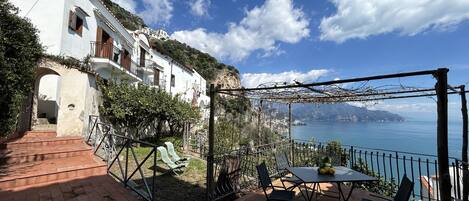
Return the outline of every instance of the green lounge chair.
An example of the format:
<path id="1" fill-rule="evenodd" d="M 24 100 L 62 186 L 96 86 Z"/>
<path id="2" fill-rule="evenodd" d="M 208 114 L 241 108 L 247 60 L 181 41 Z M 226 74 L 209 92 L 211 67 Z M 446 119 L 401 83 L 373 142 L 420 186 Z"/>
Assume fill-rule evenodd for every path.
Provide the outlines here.
<path id="1" fill-rule="evenodd" d="M 179 163 L 188 161 L 191 158 L 187 157 L 182 157 L 184 158 L 179 157 L 174 148 L 174 147 L 173 143 L 169 142 L 165 142 L 164 144 L 166 145 L 168 151 L 172 158 L 172 161 L 176 163 Z"/>
<path id="2" fill-rule="evenodd" d="M 187 165 L 187 163 L 176 164 L 169 158 L 168 153 L 165 147 L 161 146 L 157 147 L 157 149 L 160 152 L 162 161 L 167 165 L 170 169 L 166 172 L 163 174 L 169 173 L 173 173 L 177 175 L 179 175 L 178 172 L 182 172 L 183 170 Z"/>

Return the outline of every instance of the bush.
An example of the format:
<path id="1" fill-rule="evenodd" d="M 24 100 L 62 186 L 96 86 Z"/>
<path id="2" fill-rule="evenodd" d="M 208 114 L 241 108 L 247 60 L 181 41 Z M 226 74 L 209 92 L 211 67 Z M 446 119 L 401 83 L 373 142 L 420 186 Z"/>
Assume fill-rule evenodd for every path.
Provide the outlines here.
<path id="1" fill-rule="evenodd" d="M 18 119 L 23 103 L 32 90 L 34 79 L 34 70 L 43 53 L 43 49 L 40 43 L 37 35 L 37 31 L 29 21 L 17 15 L 18 10 L 11 4 L 5 0 L 0 0 L 0 87 L 0 107 L 2 111 L 0 114 L 0 136 L 4 137 L 15 131 Z"/>

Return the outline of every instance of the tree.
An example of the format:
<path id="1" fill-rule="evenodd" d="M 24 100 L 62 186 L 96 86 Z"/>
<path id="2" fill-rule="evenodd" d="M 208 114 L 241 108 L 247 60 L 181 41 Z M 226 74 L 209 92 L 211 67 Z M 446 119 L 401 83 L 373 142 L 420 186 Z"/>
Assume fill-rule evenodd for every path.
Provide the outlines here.
<path id="1" fill-rule="evenodd" d="M 114 126 L 121 129 L 125 132 L 131 134 L 137 138 L 141 137 L 142 131 L 152 125 L 155 125 L 156 129 L 155 137 L 159 139 L 162 132 L 163 126 L 167 123 L 170 129 L 170 135 L 180 135 L 184 122 L 196 122 L 200 117 L 199 110 L 193 107 L 188 103 L 182 100 L 177 96 L 173 97 L 163 90 L 155 89 L 143 84 L 134 85 L 130 83 L 125 79 L 119 80 L 110 80 L 108 81 L 100 80 L 99 85 L 102 92 L 102 102 L 100 106 L 100 112 L 102 116 Z"/>
<path id="2" fill-rule="evenodd" d="M 2 111 L 0 114 L 0 136 L 4 137 L 14 132 L 23 103 L 30 93 L 31 93 L 34 79 L 34 70 L 43 53 L 43 49 L 40 43 L 37 35 L 37 31 L 29 21 L 17 15 L 18 11 L 13 5 L 5 0 L 0 0 L 0 87 L 0 107 Z"/>
<path id="3" fill-rule="evenodd" d="M 117 80 L 108 81 L 107 83 L 99 79 L 99 83 L 102 94 L 102 103 L 100 106 L 100 112 L 105 119 L 115 126 L 124 130 L 128 134 L 132 134 L 136 136 L 139 136 L 140 129 L 149 126 L 155 115 L 154 115 L 151 107 L 154 103 L 151 97 L 154 97 L 157 92 L 145 85 L 141 84 L 135 86 L 124 80 L 117 81 Z"/>

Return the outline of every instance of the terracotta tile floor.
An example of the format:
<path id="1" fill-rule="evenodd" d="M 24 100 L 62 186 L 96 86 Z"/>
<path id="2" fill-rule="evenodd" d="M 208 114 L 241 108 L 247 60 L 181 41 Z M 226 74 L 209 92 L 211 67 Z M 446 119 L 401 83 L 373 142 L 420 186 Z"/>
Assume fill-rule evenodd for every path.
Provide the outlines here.
<path id="1" fill-rule="evenodd" d="M 110 201 L 135 201 L 139 200 L 131 191 L 123 187 L 123 185 L 119 183 L 109 176 L 107 174 L 102 176 L 93 176 L 85 178 L 59 182 L 47 183 L 31 186 L 18 188 L 0 192 L 0 201 L 44 201 L 48 200 L 53 201 Z"/>
<path id="2" fill-rule="evenodd" d="M 336 186 L 328 183 L 321 184 L 321 190 L 328 196 L 322 195 L 318 195 L 316 200 L 314 196 L 312 200 L 325 201 L 335 201 L 339 200 L 338 197 L 338 191 Z M 359 189 L 354 189 L 349 201 L 360 201 L 364 198 L 375 201 L 382 201 L 386 200 L 374 196 L 370 193 L 366 191 Z M 266 199 L 262 189 L 258 190 L 259 191 L 249 193 L 246 195 L 236 200 L 237 201 L 265 201 Z M 302 196 L 298 188 L 295 188 L 295 201 L 303 201 L 305 200 Z M 350 189 L 347 187 L 343 187 L 343 191 L 346 196 Z M 281 186 L 280 180 L 277 180 L 272 183 L 276 186 Z"/>

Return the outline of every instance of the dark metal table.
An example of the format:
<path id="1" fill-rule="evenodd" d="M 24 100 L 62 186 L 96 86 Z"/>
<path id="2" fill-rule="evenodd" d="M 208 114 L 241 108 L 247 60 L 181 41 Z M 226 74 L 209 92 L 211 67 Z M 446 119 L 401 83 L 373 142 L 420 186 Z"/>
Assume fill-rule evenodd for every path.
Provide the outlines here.
<path id="1" fill-rule="evenodd" d="M 320 183 L 337 183 L 338 188 L 339 192 L 339 201 L 342 197 L 344 201 L 348 201 L 354 189 L 354 184 L 358 182 L 366 182 L 377 181 L 377 178 L 369 176 L 359 172 L 346 167 L 340 166 L 335 167 L 335 175 L 324 175 L 318 174 L 318 167 L 290 167 L 286 169 L 297 177 L 302 180 L 305 188 L 309 188 L 305 184 L 313 184 L 313 191 L 310 197 L 308 192 L 306 191 L 308 200 L 312 200 L 316 186 Z M 353 184 L 347 196 L 344 195 L 342 189 L 341 184 L 345 182 L 349 182 Z"/>

